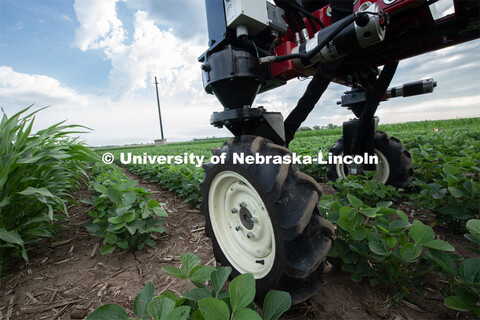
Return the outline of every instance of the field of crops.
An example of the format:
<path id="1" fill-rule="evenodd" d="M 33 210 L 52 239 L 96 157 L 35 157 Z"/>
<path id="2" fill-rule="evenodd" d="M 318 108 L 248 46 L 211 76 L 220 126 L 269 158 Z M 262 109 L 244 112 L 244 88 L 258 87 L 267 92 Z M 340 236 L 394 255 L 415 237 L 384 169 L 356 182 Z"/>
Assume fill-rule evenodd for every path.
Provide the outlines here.
<path id="1" fill-rule="evenodd" d="M 435 183 L 441 173 L 442 165 L 450 164 L 456 167 L 463 168 L 468 172 L 477 170 L 480 159 L 480 155 L 478 151 L 480 147 L 480 118 L 471 118 L 467 119 L 416 122 L 388 125 L 380 125 L 378 129 L 394 136 L 404 143 L 406 149 L 410 151 L 414 160 L 415 175 L 416 185 L 427 183 Z M 131 164 L 125 166 L 131 171 L 151 181 L 159 183 L 170 190 L 176 192 L 187 201 L 200 202 L 201 200 L 198 184 L 202 181 L 204 173 L 202 168 L 192 164 L 182 165 L 147 164 L 143 165 Z M 97 149 L 98 153 L 108 152 L 112 153 L 119 164 L 120 154 L 129 152 L 133 155 L 173 155 L 194 154 L 209 159 L 212 154 L 211 149 L 222 145 L 227 139 L 216 139 L 191 142 L 171 143 L 161 147 L 147 146 L 148 147 L 115 148 Z M 300 155 L 315 155 L 321 150 L 325 156 L 341 134 L 341 128 L 331 130 L 299 132 L 288 148 Z M 327 182 L 325 165 L 303 165 L 302 170 L 322 182 Z"/>
<path id="2" fill-rule="evenodd" d="M 320 214 L 336 226 L 336 237 L 328 255 L 339 277 L 347 274 L 347 281 L 366 285 L 388 291 L 388 308 L 395 308 L 401 303 L 424 305 L 427 310 L 454 310 L 467 317 L 480 316 L 480 118 L 416 122 L 382 126 L 378 128 L 402 141 L 413 157 L 414 178 L 409 188 L 399 189 L 378 183 L 363 176 L 350 176 L 349 180 L 327 181 L 325 165 L 301 165 L 301 170 L 313 177 L 329 190 L 319 201 Z M 0 271 L 7 280 L 15 267 L 34 258 L 36 269 L 27 271 L 32 278 L 43 281 L 52 275 L 40 273 L 46 268 L 52 272 L 60 264 L 72 262 L 72 273 L 79 273 L 73 242 L 66 259 L 57 258 L 50 267 L 43 264 L 49 259 L 38 253 L 45 244 L 52 245 L 43 239 L 56 238 L 59 230 L 81 225 L 88 243 L 101 239 L 83 261 L 90 264 L 98 249 L 98 255 L 113 255 L 122 262 L 122 252 L 132 252 L 140 279 L 160 269 L 152 259 L 140 261 L 135 252 L 161 249 L 166 253 L 176 245 L 162 240 L 168 224 L 173 224 L 190 238 L 200 225 L 178 226 L 178 221 L 168 222 L 180 209 L 167 210 L 166 203 L 133 180 L 131 173 L 149 183 L 161 186 L 167 194 L 175 193 L 186 205 L 199 207 L 202 200 L 199 186 L 205 174 L 200 164 L 122 164 L 129 152 L 135 161 L 143 161 L 153 156 L 175 157 L 193 155 L 210 159 L 212 148 L 219 148 L 227 139 L 203 140 L 168 144 L 161 147 L 148 146 L 95 149 L 96 153 L 77 141 L 65 137 L 70 131 L 83 128 L 58 124 L 31 135 L 33 115 L 24 111 L 9 118 L 4 117 L 0 125 L 5 134 L 0 140 L 2 147 L 2 170 L 0 174 Z M 200 318 L 220 309 L 225 319 L 237 312 L 247 317 L 261 319 L 252 306 L 254 283 L 252 275 L 239 276 L 224 289 L 230 269 L 200 264 L 200 258 L 193 254 L 181 254 L 175 249 L 182 265 L 164 267 L 162 272 L 186 281 L 186 291 L 179 296 L 178 291 L 165 291 L 154 298 L 154 285 L 149 281 L 133 302 L 133 313 L 142 319 L 150 314 L 155 320 L 168 313 L 173 318 L 186 319 L 190 314 Z M 316 156 L 319 150 L 325 154 L 341 135 L 341 129 L 298 132 L 289 149 L 299 155 Z M 264 301 L 263 319 L 276 319 L 290 307 L 289 296 L 273 290 Z M 123 320 L 129 316 L 118 304 L 110 304 L 91 314 L 88 319 L 102 319 L 116 313 Z M 194 253 L 198 251 L 210 258 L 210 246 L 198 246 L 199 242 L 209 241 L 204 235 L 187 242 Z M 114 156 L 116 164 L 104 164 L 98 159 L 107 152 Z M 71 207 L 82 213 L 80 222 L 69 222 Z M 8 282 L 4 297 L 9 297 L 19 282 Z M 89 197 L 72 197 L 72 193 L 83 188 Z M 30 292 L 25 299 L 27 305 L 36 299 Z M 143 272 L 139 269 L 150 262 L 150 271 Z M 70 239 L 53 243 L 53 247 L 67 243 Z M 93 286 L 100 285 L 98 295 L 105 291 L 98 280 Z M 287 313 L 287 318 L 299 319 L 296 310 L 293 316 Z M 21 279 L 23 274 L 20 270 L 12 279 Z M 13 305 L 10 299 L 8 312 L 12 313 Z M 98 265 L 105 266 L 106 260 L 99 260 Z M 97 293 L 87 287 L 86 294 Z M 191 281 L 198 288 L 188 288 Z M 437 302 L 432 303 L 432 291 Z M 313 312 L 313 317 L 318 317 L 318 310 Z"/>
<path id="3" fill-rule="evenodd" d="M 458 311 L 473 311 L 478 315 L 480 310 L 477 304 L 480 263 L 478 256 L 480 195 L 480 118 L 440 121 L 428 121 L 389 125 L 382 125 L 378 128 L 399 139 L 412 154 L 415 173 L 412 184 L 406 190 L 389 187 L 358 177 L 350 181 L 339 181 L 333 184 L 338 193 L 332 196 L 324 196 L 320 202 L 323 214 L 337 226 L 337 238 L 329 254 L 342 266 L 342 270 L 351 274 L 351 280 L 357 282 L 366 279 L 374 286 L 384 281 L 395 287 L 394 299 L 398 301 L 408 297 L 413 290 L 420 296 L 425 296 L 424 288 L 418 284 L 424 283 L 426 274 L 431 273 L 449 284 L 450 288 L 441 289 L 446 298 L 445 305 Z M 136 164 L 124 164 L 128 170 L 176 193 L 186 201 L 198 204 L 201 200 L 201 193 L 198 185 L 203 179 L 203 169 L 196 165 Z M 220 147 L 225 140 L 209 140 L 189 143 L 172 143 L 158 148 L 154 147 L 118 148 L 97 151 L 101 153 L 107 151 L 112 152 L 117 160 L 129 152 L 133 155 L 179 155 L 192 153 L 209 159 L 212 147 Z M 330 130 L 299 132 L 290 146 L 291 150 L 300 155 L 316 155 L 320 149 L 325 155 L 341 134 L 340 128 Z M 326 168 L 322 165 L 301 165 L 302 170 L 321 182 L 326 183 Z M 456 250 L 451 244 L 463 247 Z M 403 210 L 410 211 L 409 217 Z"/>

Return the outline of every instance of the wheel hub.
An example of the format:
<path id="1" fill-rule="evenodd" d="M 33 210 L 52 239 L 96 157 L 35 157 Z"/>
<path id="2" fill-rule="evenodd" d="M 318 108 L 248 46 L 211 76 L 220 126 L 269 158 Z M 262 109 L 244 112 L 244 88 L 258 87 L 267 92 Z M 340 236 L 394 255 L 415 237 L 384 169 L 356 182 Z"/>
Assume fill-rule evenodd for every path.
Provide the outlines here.
<path id="1" fill-rule="evenodd" d="M 254 220 L 251 213 L 250 212 L 247 208 L 241 208 L 240 211 L 239 215 L 240 219 L 241 222 L 244 227 L 249 230 L 252 230 L 254 226 Z"/>
<path id="2" fill-rule="evenodd" d="M 232 171 L 223 171 L 215 176 L 210 187 L 208 200 L 209 216 L 214 234 L 218 243 L 229 262 L 241 273 L 252 273 L 256 279 L 262 278 L 268 274 L 273 266 L 275 258 L 275 236 L 270 216 L 260 195 L 244 176 Z"/>

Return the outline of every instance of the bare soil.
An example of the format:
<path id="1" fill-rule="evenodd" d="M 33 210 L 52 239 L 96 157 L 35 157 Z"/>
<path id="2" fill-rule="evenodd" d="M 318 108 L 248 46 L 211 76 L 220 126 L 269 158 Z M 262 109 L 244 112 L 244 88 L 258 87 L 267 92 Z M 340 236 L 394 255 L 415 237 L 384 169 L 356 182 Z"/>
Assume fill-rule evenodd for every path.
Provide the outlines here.
<path id="1" fill-rule="evenodd" d="M 114 302 L 131 309 L 135 297 L 148 281 L 152 281 L 158 294 L 168 289 L 179 294 L 185 290 L 185 282 L 169 275 L 161 269 L 165 266 L 180 266 L 179 255 L 185 252 L 193 252 L 201 258 L 201 263 L 216 266 L 210 241 L 204 234 L 204 219 L 199 210 L 161 187 L 129 174 L 150 191 L 155 199 L 164 204 L 169 216 L 165 225 L 166 232 L 159 236 L 156 246 L 144 250 L 121 252 L 101 256 L 102 239 L 92 236 L 85 226 L 90 219 L 88 215 L 89 205 L 80 203 L 69 208 L 70 219 L 63 223 L 63 227 L 55 241 L 45 241 L 29 252 L 30 264 L 16 263 L 6 272 L 10 276 L 3 280 L 0 292 L 0 320 L 26 319 L 84 319 L 86 315 L 103 304 Z M 454 312 L 443 306 L 443 297 L 438 293 L 439 284 L 435 278 L 429 285 L 426 300 L 412 295 L 409 302 L 403 301 L 393 306 L 392 295 L 393 291 L 385 285 L 373 288 L 367 282 L 353 283 L 350 276 L 334 267 L 325 277 L 325 286 L 306 302 L 289 310 L 281 319 L 450 319 L 466 316 Z M 89 198 L 91 194 L 85 189 L 73 195 L 79 200 Z M 325 187 L 327 193 L 332 192 L 330 185 Z"/>

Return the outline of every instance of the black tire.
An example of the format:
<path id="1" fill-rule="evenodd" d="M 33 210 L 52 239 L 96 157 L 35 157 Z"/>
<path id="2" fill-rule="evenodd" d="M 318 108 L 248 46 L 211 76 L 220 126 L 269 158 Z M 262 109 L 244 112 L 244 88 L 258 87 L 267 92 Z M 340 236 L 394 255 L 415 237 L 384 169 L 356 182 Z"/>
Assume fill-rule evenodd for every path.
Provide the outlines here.
<path id="1" fill-rule="evenodd" d="M 386 160 L 385 164 L 381 162 L 377 165 L 378 171 L 385 170 L 385 172 L 375 179 L 387 185 L 391 185 L 398 188 L 402 188 L 408 186 L 413 177 L 413 169 L 411 168 L 412 158 L 409 152 L 405 150 L 403 145 L 396 137 L 390 137 L 384 132 L 380 131 L 376 131 L 375 138 L 375 152 L 381 161 L 382 157 Z M 346 175 L 346 166 L 335 164 L 327 164 L 327 175 L 330 180 L 336 180 L 339 176 L 339 172 L 345 172 L 344 178 Z M 339 155 L 343 153 L 343 138 L 340 138 L 330 150 L 333 156 Z M 389 167 L 384 167 L 386 165 Z"/>
<path id="2" fill-rule="evenodd" d="M 212 240 L 214 255 L 220 264 L 233 267 L 232 278 L 242 273 L 249 272 L 253 273 L 256 279 L 256 298 L 262 302 L 266 294 L 273 289 L 290 292 L 294 305 L 302 302 L 311 297 L 323 284 L 322 273 L 330 271 L 330 266 L 325 258 L 331 245 L 331 239 L 334 234 L 334 228 L 332 224 L 320 217 L 317 206 L 321 193 L 320 187 L 314 179 L 300 171 L 298 165 L 280 164 L 233 164 L 233 154 L 285 156 L 292 154 L 289 150 L 260 137 L 252 136 L 243 136 L 230 139 L 222 148 L 211 150 L 216 155 L 226 154 L 226 164 L 217 164 L 207 163 L 204 167 L 206 175 L 200 186 L 203 194 L 202 209 L 206 222 L 206 233 Z M 253 263 L 245 258 L 253 249 L 247 248 L 248 254 L 241 257 L 237 254 L 244 252 L 239 247 L 252 243 L 253 248 L 256 244 L 251 239 L 244 236 L 243 229 L 256 230 L 257 225 L 253 226 L 243 223 L 241 209 L 257 206 L 262 206 L 262 210 L 256 207 L 251 209 L 259 217 L 257 222 L 263 233 L 267 233 L 269 220 L 273 231 L 271 245 L 260 251 L 267 257 L 263 259 L 264 263 Z M 245 196 L 248 201 L 242 202 L 236 209 L 240 209 L 239 213 L 233 213 L 228 204 L 239 202 L 236 193 L 243 192 L 242 188 L 259 196 L 260 201 Z M 241 231 L 236 231 L 231 221 L 238 221 Z M 238 185 L 225 179 L 237 179 L 241 180 Z M 263 239 L 262 233 L 258 238 Z M 236 252 L 223 252 L 230 250 Z"/>

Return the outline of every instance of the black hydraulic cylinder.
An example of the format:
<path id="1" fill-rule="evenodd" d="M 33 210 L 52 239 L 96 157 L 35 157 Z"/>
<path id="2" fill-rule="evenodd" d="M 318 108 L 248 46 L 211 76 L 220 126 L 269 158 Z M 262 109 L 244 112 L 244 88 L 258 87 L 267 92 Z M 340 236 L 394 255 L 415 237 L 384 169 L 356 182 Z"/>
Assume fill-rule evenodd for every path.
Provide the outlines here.
<path id="1" fill-rule="evenodd" d="M 433 79 L 425 79 L 427 80 L 422 80 L 404 84 L 400 86 L 389 88 L 387 91 L 387 98 L 402 97 L 406 97 L 423 94 L 433 92 L 433 91 L 437 84 Z"/>

